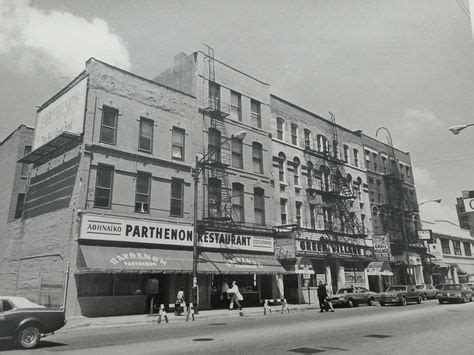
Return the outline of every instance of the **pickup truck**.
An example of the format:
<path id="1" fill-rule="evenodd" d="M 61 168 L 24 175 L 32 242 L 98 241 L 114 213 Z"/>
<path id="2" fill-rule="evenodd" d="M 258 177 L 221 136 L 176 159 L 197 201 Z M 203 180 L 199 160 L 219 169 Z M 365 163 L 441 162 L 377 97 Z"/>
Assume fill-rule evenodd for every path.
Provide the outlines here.
<path id="1" fill-rule="evenodd" d="M 34 303 L 25 298 L 21 297 L 0 296 L 0 340 L 14 341 L 23 348 L 28 349 L 35 347 L 41 338 L 63 327 L 66 323 L 64 310 L 49 309 L 43 306 Z"/>

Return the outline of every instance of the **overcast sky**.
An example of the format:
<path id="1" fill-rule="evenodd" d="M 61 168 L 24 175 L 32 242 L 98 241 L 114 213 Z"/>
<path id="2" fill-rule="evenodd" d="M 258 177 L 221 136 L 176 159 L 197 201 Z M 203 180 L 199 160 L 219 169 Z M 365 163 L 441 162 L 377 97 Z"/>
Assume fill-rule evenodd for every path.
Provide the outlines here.
<path id="1" fill-rule="evenodd" d="M 411 153 L 419 202 L 442 197 L 443 204 L 425 204 L 422 210 L 422 219 L 448 219 L 456 222 L 455 199 L 465 189 L 474 189 L 474 127 L 467 129 L 457 136 L 450 134 L 448 127 L 455 124 L 474 122 L 474 48 L 470 20 L 462 6 L 468 6 L 468 0 L 442 0 L 390 0 L 236 1 L 218 0 L 214 1 L 74 0 L 65 1 L 49 0 L 0 0 L 0 137 L 0 141 L 21 123 L 34 126 L 35 107 L 43 103 L 83 69 L 85 61 L 91 56 L 149 78 L 171 65 L 175 54 L 181 51 L 187 53 L 203 48 L 203 42 L 213 46 L 217 58 L 270 84 L 273 93 L 325 117 L 328 110 L 334 112 L 338 123 L 373 136 L 377 127 L 384 126 L 391 130 L 395 147 Z"/>

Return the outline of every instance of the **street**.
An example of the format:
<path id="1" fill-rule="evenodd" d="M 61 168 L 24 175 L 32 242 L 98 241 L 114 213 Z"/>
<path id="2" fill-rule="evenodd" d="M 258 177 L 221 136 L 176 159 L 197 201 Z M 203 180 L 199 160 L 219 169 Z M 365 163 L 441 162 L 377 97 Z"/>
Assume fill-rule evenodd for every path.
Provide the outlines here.
<path id="1" fill-rule="evenodd" d="M 349 309 L 336 309 L 335 313 L 320 313 L 316 310 L 309 310 L 287 314 L 282 314 L 275 312 L 271 315 L 245 316 L 226 317 L 190 322 L 175 323 L 60 331 L 42 341 L 37 349 L 26 351 L 3 348 L 10 354 L 24 353 L 37 354 L 71 353 L 76 354 L 176 354 L 198 353 L 202 354 L 217 353 L 288 353 L 307 353 L 402 354 L 408 353 L 425 354 L 438 354 L 452 352 L 459 354 L 472 354 L 473 317 L 474 303 L 439 305 L 436 300 L 417 305 L 380 307 L 376 306 L 365 306 Z"/>

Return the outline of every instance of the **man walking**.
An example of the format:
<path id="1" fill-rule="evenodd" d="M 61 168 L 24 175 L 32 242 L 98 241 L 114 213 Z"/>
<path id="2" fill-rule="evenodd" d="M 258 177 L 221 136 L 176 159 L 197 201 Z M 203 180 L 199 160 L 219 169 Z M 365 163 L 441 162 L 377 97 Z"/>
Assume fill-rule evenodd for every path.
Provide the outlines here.
<path id="1" fill-rule="evenodd" d="M 317 294 L 321 313 L 328 310 L 326 302 L 326 300 L 328 296 L 326 287 L 322 281 L 320 281 L 317 290 Z"/>

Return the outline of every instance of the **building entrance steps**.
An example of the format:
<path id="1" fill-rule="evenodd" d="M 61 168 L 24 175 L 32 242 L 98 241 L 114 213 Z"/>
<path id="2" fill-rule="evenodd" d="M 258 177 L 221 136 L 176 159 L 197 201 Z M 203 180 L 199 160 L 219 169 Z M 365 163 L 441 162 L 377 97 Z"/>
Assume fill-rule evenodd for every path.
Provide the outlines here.
<path id="1" fill-rule="evenodd" d="M 139 314 L 137 315 L 109 316 L 107 317 L 85 317 L 81 316 L 68 318 L 66 326 L 61 331 L 89 328 L 118 327 L 121 326 L 129 326 L 143 324 L 152 324 L 152 320 L 156 318 L 157 315 Z M 213 310 L 200 310 L 198 314 L 195 315 L 196 322 L 216 318 L 239 317 L 239 313 L 238 310 L 219 309 Z M 305 304 L 293 305 L 288 305 L 290 311 L 301 311 L 314 310 L 318 309 L 315 304 L 311 305 Z M 256 307 L 243 307 L 245 316 L 251 316 L 262 315 L 262 306 Z M 181 322 L 186 323 L 186 315 L 177 316 L 170 312 L 167 315 L 170 323 L 174 323 Z M 158 325 L 155 321 L 155 326 L 166 326 L 166 322 Z"/>

